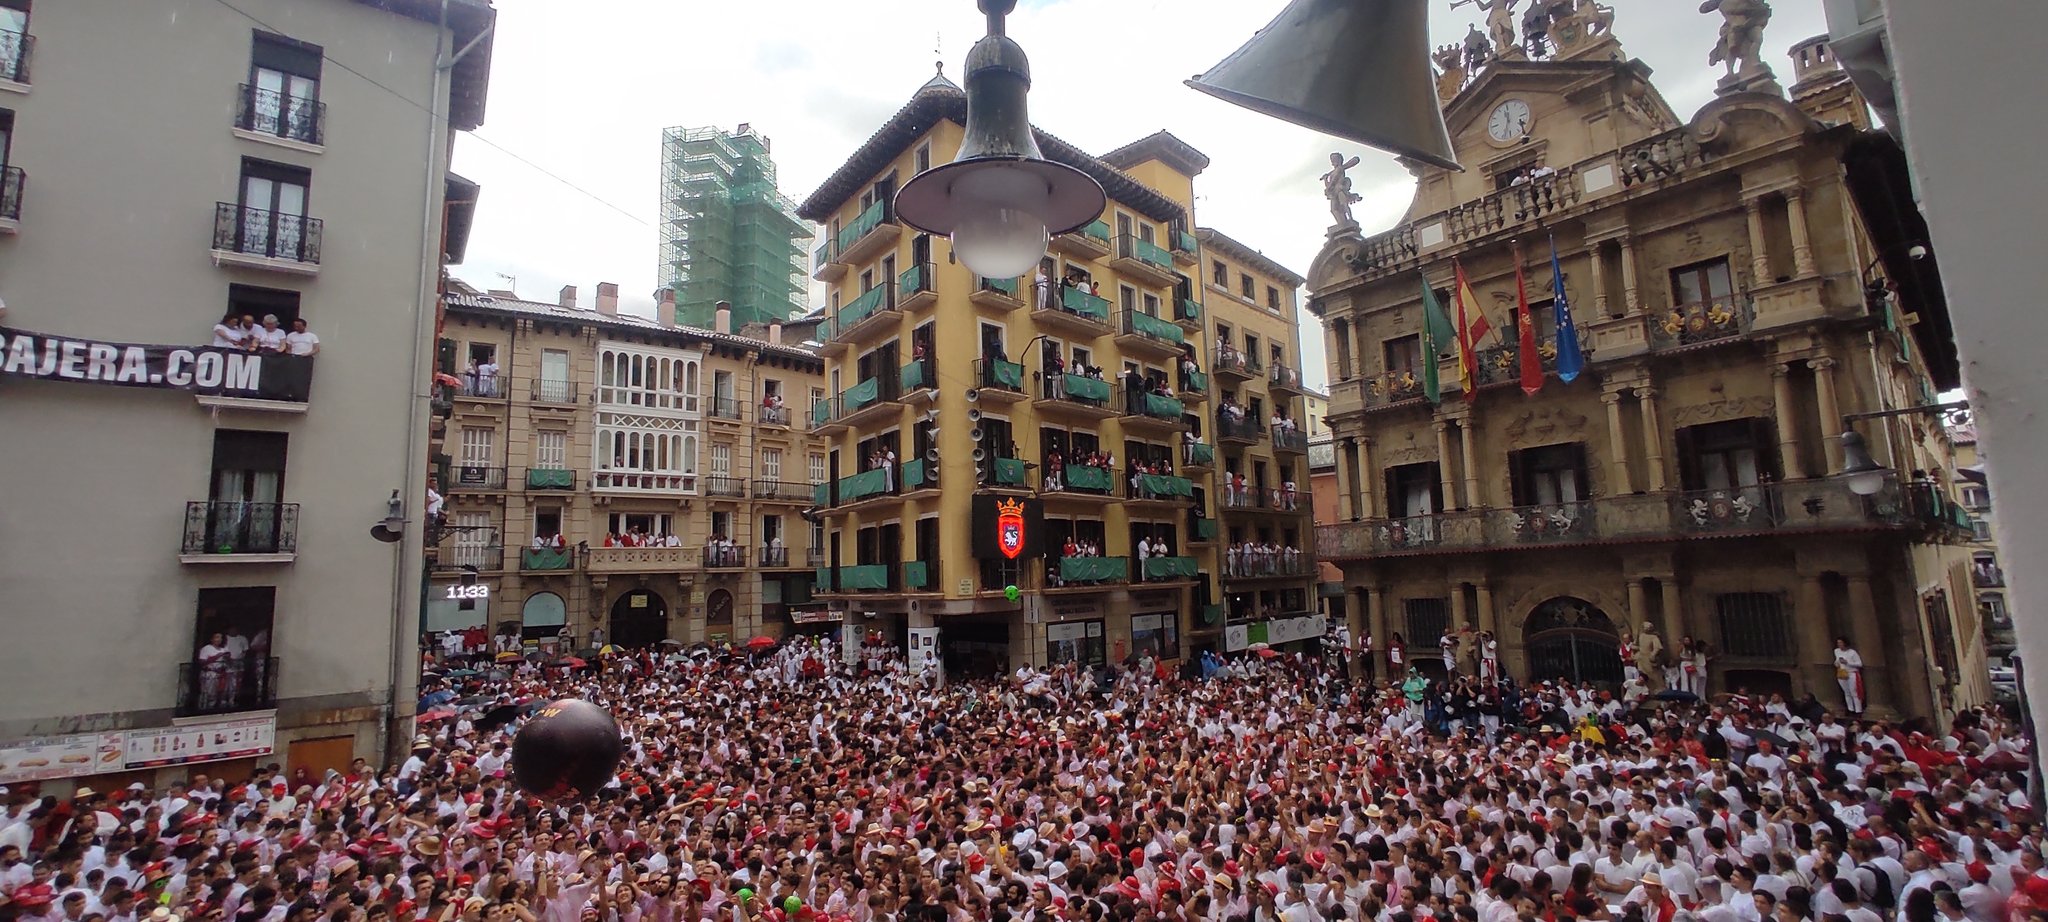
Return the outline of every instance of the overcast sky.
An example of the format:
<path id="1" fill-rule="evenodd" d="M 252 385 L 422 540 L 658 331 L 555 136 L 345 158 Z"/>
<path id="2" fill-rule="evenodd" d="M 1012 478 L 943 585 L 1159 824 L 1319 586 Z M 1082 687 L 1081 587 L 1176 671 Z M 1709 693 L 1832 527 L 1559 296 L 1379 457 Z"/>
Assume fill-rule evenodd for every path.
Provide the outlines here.
<path id="1" fill-rule="evenodd" d="M 484 187 L 466 261 L 454 274 L 481 288 L 512 288 L 524 297 L 550 301 L 563 284 L 578 284 L 587 303 L 596 282 L 618 282 L 626 309 L 651 313 L 657 274 L 660 134 L 665 127 L 751 124 L 771 139 L 784 193 L 802 200 L 930 76 L 937 59 L 957 81 L 965 52 L 984 29 L 973 0 L 756 0 L 737 3 L 661 0 L 500 0 L 487 121 L 476 137 L 457 141 L 454 169 Z M 1364 200 L 1355 211 L 1367 234 L 1393 226 L 1409 204 L 1414 184 L 1392 158 L 1223 103 L 1181 85 L 1181 81 L 1219 61 L 1285 7 L 1282 0 L 1022 0 L 1008 27 L 1033 60 L 1031 111 L 1036 125 L 1097 155 L 1164 127 L 1212 157 L 1212 166 L 1197 181 L 1196 217 L 1303 274 L 1320 248 L 1330 218 L 1317 181 L 1332 150 L 1363 157 L 1353 179 Z M 1694 0 L 1610 0 L 1623 49 L 1653 67 L 1657 85 L 1683 118 L 1707 101 L 1721 69 L 1705 64 L 1721 18 L 1697 13 Z M 1790 83 L 1789 47 L 1826 29 L 1818 0 L 1781 0 L 1764 42 L 1782 82 Z M 1431 0 L 1433 45 L 1456 42 L 1483 13 Z M 1304 311 L 1305 374 L 1313 385 L 1325 380 L 1321 327 Z"/>

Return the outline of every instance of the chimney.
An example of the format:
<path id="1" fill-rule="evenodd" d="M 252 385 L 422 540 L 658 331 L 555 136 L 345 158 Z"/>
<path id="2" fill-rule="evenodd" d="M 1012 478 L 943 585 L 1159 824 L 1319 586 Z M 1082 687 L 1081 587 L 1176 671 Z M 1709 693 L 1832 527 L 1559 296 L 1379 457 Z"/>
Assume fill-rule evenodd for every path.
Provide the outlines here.
<path id="1" fill-rule="evenodd" d="M 610 316 L 618 316 L 618 287 L 616 283 L 602 282 L 597 285 L 596 292 L 596 309 L 599 313 Z"/>
<path id="2" fill-rule="evenodd" d="M 770 320 L 767 327 L 766 341 L 772 344 L 781 345 L 783 341 L 782 336 L 783 327 L 781 321 L 779 320 Z"/>
<path id="3" fill-rule="evenodd" d="M 721 300 L 715 303 L 714 332 L 722 334 L 731 334 L 732 309 L 729 302 Z"/>
<path id="4" fill-rule="evenodd" d="M 563 308 L 572 310 L 577 309 L 578 290 L 575 285 L 565 285 L 560 290 L 558 297 L 558 305 Z"/>
<path id="5" fill-rule="evenodd" d="M 677 324 L 675 294 L 672 288 L 662 288 L 657 293 L 656 319 L 665 328 L 674 328 Z"/>

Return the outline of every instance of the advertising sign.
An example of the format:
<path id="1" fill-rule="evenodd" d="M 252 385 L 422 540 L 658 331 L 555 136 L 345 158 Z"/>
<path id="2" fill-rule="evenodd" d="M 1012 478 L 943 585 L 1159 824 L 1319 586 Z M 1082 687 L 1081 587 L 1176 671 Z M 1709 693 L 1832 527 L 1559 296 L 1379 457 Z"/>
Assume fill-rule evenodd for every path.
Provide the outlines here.
<path id="1" fill-rule="evenodd" d="M 203 762 L 270 754 L 275 748 L 276 718 L 270 715 L 189 723 L 179 726 L 124 731 L 125 745 L 124 770 Z"/>
<path id="2" fill-rule="evenodd" d="M 0 375 L 48 380 L 189 391 L 204 395 L 305 403 L 309 396 L 313 357 L 274 353 L 253 353 L 210 347 L 115 343 L 51 335 L 0 327 Z"/>
<path id="3" fill-rule="evenodd" d="M 124 756 L 121 732 L 76 734 L 11 742 L 0 747 L 0 785 L 71 777 L 122 770 Z"/>

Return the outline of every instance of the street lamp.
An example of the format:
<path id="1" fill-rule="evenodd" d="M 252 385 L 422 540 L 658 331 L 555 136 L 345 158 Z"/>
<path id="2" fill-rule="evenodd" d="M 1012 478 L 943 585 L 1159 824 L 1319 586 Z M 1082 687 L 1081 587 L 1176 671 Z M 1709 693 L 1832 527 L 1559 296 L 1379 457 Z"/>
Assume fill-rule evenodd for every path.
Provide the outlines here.
<path id="1" fill-rule="evenodd" d="M 1052 235 L 1077 230 L 1100 217 L 1107 197 L 1098 182 L 1078 169 L 1045 159 L 1036 143 L 1026 106 L 1031 74 L 1023 48 L 1004 34 L 1005 18 L 1017 0 L 978 0 L 979 9 L 987 16 L 988 34 L 971 48 L 966 63 L 967 122 L 964 141 L 954 161 L 921 174 L 902 187 L 895 200 L 897 218 L 919 230 L 948 236 L 959 259 L 978 275 L 989 278 L 1019 278 L 1039 263 Z"/>
<path id="2" fill-rule="evenodd" d="M 1878 464 L 1870 454 L 1865 440 L 1860 433 L 1849 431 L 1842 434 L 1840 441 L 1843 457 L 1843 468 L 1840 474 L 1845 480 L 1851 492 L 1863 496 L 1875 495 L 1882 490 L 1888 469 Z"/>

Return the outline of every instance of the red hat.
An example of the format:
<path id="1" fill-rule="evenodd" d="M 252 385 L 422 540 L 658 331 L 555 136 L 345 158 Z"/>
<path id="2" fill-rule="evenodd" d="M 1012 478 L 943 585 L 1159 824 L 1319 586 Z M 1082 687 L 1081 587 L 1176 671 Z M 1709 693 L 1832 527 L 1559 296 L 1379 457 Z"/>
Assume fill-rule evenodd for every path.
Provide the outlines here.
<path id="1" fill-rule="evenodd" d="M 55 895 L 54 888 L 48 884 L 36 884 L 32 883 L 17 889 L 12 896 L 12 902 L 18 905 L 26 907 L 46 906 L 53 902 Z"/>
<path id="2" fill-rule="evenodd" d="M 984 856 L 978 852 L 967 855 L 966 863 L 970 871 L 977 872 L 981 870 L 986 864 L 986 860 Z"/>
<path id="3" fill-rule="evenodd" d="M 1917 843 L 1918 850 L 1930 858 L 1941 860 L 1945 855 L 1945 846 L 1937 839 L 1931 836 L 1922 836 Z"/>
<path id="4" fill-rule="evenodd" d="M 1982 860 L 1969 862 L 1965 869 L 1971 881 L 1978 883 L 1987 883 L 1990 879 L 1990 869 Z"/>
<path id="5" fill-rule="evenodd" d="M 1144 849 L 1140 847 L 1134 847 L 1129 850 L 1128 859 L 1132 864 L 1142 864 L 1145 859 Z"/>

